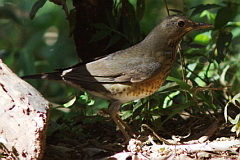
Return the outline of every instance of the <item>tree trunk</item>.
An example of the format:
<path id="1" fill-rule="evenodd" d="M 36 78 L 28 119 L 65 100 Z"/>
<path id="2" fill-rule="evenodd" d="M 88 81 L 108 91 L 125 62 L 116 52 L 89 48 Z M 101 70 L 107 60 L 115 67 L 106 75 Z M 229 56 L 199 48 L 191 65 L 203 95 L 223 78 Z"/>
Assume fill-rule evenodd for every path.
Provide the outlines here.
<path id="1" fill-rule="evenodd" d="M 33 159 L 41 159 L 43 154 L 46 136 L 46 131 L 49 114 L 48 113 L 49 103 L 41 96 L 39 92 L 12 72 L 0 59 L 0 160 L 2 155 L 6 159 L 24 159 L 28 160 Z"/>

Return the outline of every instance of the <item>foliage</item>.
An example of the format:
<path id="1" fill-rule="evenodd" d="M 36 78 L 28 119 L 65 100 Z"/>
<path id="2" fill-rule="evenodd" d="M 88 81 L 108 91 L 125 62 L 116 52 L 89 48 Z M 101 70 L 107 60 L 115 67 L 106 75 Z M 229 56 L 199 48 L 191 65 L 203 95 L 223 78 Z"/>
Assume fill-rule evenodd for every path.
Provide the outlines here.
<path id="1" fill-rule="evenodd" d="M 238 134 L 239 132 L 239 114 L 237 112 L 226 112 L 230 103 L 239 107 L 238 101 L 234 102 L 235 98 L 239 93 L 240 87 L 239 55 L 240 47 L 240 23 L 236 20 L 240 18 L 239 9 L 239 2 L 226 1 L 222 2 L 217 2 L 210 4 L 203 0 L 192 3 L 186 0 L 185 5 L 180 8 L 173 5 L 182 1 L 177 1 L 170 3 L 172 11 L 176 11 L 181 10 L 182 14 L 192 18 L 194 21 L 211 23 L 215 25 L 214 29 L 209 31 L 197 32 L 192 33 L 185 38 L 181 45 L 179 58 L 165 84 L 153 95 L 147 98 L 124 104 L 121 111 L 123 118 L 140 130 L 139 124 L 147 123 L 155 127 L 156 130 L 161 130 L 165 123 L 169 120 L 174 118 L 181 118 L 181 113 L 186 112 L 191 115 L 197 116 L 201 115 L 215 118 L 225 110 L 225 118 L 234 125 L 232 130 Z M 30 2 L 26 0 L 20 1 L 6 1 L 0 8 L 0 34 L 1 38 L 0 43 L 0 56 L 14 71 L 20 75 L 30 74 L 38 72 L 52 71 L 55 68 L 66 67 L 77 63 L 76 53 L 73 39 L 69 36 L 74 26 L 74 9 L 70 1 L 53 1 L 39 0 L 34 2 Z M 156 25 L 156 22 L 166 14 L 165 7 L 163 4 L 160 9 L 154 4 L 163 3 L 155 0 L 122 0 L 120 1 L 115 1 L 113 9 L 110 13 L 106 24 L 102 23 L 91 24 L 91 27 L 96 28 L 96 33 L 89 43 L 97 43 L 109 36 L 111 37 L 105 49 L 117 44 L 124 39 L 126 39 L 120 48 L 125 48 L 141 41 L 152 26 Z M 98 109 L 107 108 L 107 101 L 97 98 L 94 101 L 92 97 L 86 93 L 80 92 L 66 86 L 50 82 L 30 81 L 45 97 L 58 104 L 62 104 L 60 108 L 69 107 L 68 116 L 83 115 L 94 115 L 98 114 Z M 150 11 L 156 11 L 161 17 L 154 17 Z M 123 11 L 128 15 L 124 17 Z M 119 24 L 124 24 L 120 29 Z M 69 6 L 69 12 L 65 7 Z M 64 11 L 60 10 L 63 6 Z M 32 22 L 29 18 L 33 18 Z M 178 9 L 173 10 L 174 7 Z"/>
<path id="2" fill-rule="evenodd" d="M 240 114 L 237 114 L 235 118 L 236 119 L 232 119 L 230 115 L 228 115 L 228 109 L 230 105 L 230 103 L 239 108 L 240 110 L 240 102 L 239 104 L 240 98 L 240 93 L 239 93 L 236 95 L 226 104 L 224 112 L 224 116 L 226 121 L 228 121 L 229 120 L 232 125 L 233 123 L 233 126 L 231 130 L 232 132 L 236 132 L 237 137 L 238 136 L 240 132 Z"/>

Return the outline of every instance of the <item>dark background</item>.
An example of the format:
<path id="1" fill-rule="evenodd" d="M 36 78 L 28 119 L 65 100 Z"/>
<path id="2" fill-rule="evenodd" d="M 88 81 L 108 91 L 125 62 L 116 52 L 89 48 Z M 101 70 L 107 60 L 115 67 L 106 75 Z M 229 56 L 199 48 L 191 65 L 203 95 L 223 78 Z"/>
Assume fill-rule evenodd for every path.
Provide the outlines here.
<path id="1" fill-rule="evenodd" d="M 56 0 L 52 2 L 41 0 L 37 1 L 21 0 L 2 0 L 0 4 L 0 58 L 19 76 L 30 74 L 53 71 L 54 69 L 68 67 L 81 61 L 107 54 L 129 47 L 141 41 L 163 17 L 168 16 L 164 2 L 159 0 L 120 0 L 116 1 L 106 0 L 68 0 L 66 4 Z M 180 50 L 181 55 L 175 64 L 170 76 L 163 87 L 151 97 L 125 104 L 121 111 L 122 118 L 129 123 L 136 130 L 141 131 L 141 123 L 147 123 L 157 131 L 167 137 L 173 133 L 180 131 L 184 134 L 193 122 L 200 122 L 205 125 L 209 125 L 213 120 L 220 117 L 222 124 L 224 123 L 224 108 L 228 107 L 226 114 L 233 118 L 237 118 L 235 122 L 228 118 L 230 126 L 227 131 L 228 134 L 234 125 L 239 133 L 239 125 L 237 126 L 239 110 L 240 68 L 240 16 L 238 1 L 200 0 L 196 1 L 186 0 L 167 0 L 170 14 L 183 14 L 198 22 L 204 22 L 216 25 L 213 30 L 196 31 L 186 36 L 182 43 Z M 51 111 L 51 121 L 49 129 L 49 136 L 64 132 L 71 133 L 72 137 L 84 137 L 88 138 L 97 134 L 105 135 L 103 133 L 92 133 L 94 127 L 89 129 L 88 124 L 93 126 L 97 123 L 101 123 L 104 118 L 100 113 L 99 109 L 108 107 L 108 102 L 77 90 L 66 85 L 53 82 L 37 80 L 32 80 L 28 82 L 38 89 L 46 99 L 53 103 Z M 61 9 L 66 5 L 68 9 Z M 41 9 L 40 3 L 44 4 Z M 185 120 L 183 116 L 189 117 Z M 58 136 L 62 138 L 64 134 Z"/>

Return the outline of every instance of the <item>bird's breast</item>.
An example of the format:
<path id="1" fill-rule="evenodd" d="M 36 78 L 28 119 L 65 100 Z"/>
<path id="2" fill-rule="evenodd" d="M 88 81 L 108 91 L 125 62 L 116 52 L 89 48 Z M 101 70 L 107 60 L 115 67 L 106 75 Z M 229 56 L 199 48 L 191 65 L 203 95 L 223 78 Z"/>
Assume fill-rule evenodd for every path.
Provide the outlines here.
<path id="1" fill-rule="evenodd" d="M 162 64 L 160 68 L 155 75 L 141 82 L 128 84 L 106 84 L 105 86 L 110 93 L 111 99 L 115 99 L 123 103 L 134 100 L 142 98 L 149 96 L 158 90 L 162 85 L 165 81 L 168 75 L 169 74 L 173 64 L 174 58 L 173 59 L 169 59 L 164 61 Z"/>

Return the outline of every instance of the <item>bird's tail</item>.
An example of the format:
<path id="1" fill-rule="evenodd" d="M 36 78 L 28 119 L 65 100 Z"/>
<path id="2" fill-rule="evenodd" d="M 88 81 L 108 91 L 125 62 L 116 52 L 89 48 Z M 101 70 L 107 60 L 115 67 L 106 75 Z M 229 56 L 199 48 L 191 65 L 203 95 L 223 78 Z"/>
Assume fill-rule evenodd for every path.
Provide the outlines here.
<path id="1" fill-rule="evenodd" d="M 44 79 L 51 80 L 55 81 L 62 80 L 62 76 L 61 78 L 62 73 L 60 72 L 54 72 L 50 73 L 43 73 L 31 75 L 27 75 L 20 78 L 25 79 Z"/>

